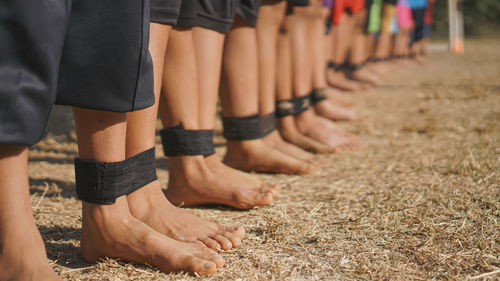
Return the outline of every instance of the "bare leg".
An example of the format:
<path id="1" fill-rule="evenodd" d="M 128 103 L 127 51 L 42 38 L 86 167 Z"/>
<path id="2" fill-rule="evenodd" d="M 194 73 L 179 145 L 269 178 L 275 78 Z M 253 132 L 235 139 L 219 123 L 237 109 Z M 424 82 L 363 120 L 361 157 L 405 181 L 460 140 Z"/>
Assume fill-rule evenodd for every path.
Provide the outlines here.
<path id="1" fill-rule="evenodd" d="M 332 62 L 340 66 L 344 64 L 346 60 L 348 51 L 351 44 L 351 33 L 353 32 L 354 22 L 353 18 L 345 12 L 342 16 L 342 21 L 332 29 L 333 33 L 332 40 L 333 38 L 332 47 L 333 56 Z M 364 85 L 358 82 L 348 79 L 343 72 L 332 69 L 327 69 L 327 81 L 330 86 L 346 91 L 359 91 L 363 89 Z"/>
<path id="2" fill-rule="evenodd" d="M 241 209 L 247 209 L 256 206 L 266 205 L 270 203 L 275 193 L 275 189 L 265 186 L 256 186 L 232 180 L 216 173 L 208 166 L 204 156 L 181 156 L 169 157 L 170 163 L 170 178 L 166 195 L 171 202 L 178 205 L 222 204 Z M 202 63 L 197 65 L 191 30 L 174 30 L 171 34 L 166 56 L 163 77 L 164 83 L 162 87 L 163 92 L 160 104 L 160 111 L 164 127 L 170 127 L 181 122 L 186 129 L 200 129 L 201 119 L 197 112 L 206 112 L 212 109 L 206 108 L 202 111 L 199 102 L 200 96 L 196 81 L 203 80 L 197 78 L 197 67 L 207 69 Z M 212 128 L 214 122 L 204 123 L 205 128 Z M 213 81 L 203 82 L 209 86 Z M 210 50 L 209 45 L 203 46 Z"/>
<path id="3" fill-rule="evenodd" d="M 410 49 L 409 45 L 410 41 L 410 35 L 411 29 L 405 28 L 401 28 L 397 37 L 397 51 L 396 55 L 399 56 L 398 63 L 403 66 L 410 66 L 414 65 L 414 62 L 407 57 L 410 55 Z"/>
<path id="4" fill-rule="evenodd" d="M 279 48 L 277 65 L 279 74 L 277 78 L 277 100 L 288 100 L 293 98 L 292 91 L 292 58 L 290 37 L 288 33 L 288 27 L 289 18 L 288 16 L 283 27 L 283 32 L 280 33 L 278 43 L 278 50 Z M 304 149 L 318 153 L 332 152 L 333 150 L 327 146 L 302 134 L 298 129 L 295 122 L 295 118 L 291 116 L 278 118 L 279 130 L 284 139 L 301 147 Z"/>
<path id="5" fill-rule="evenodd" d="M 95 262 L 104 257 L 116 258 L 156 266 L 163 272 L 180 271 L 195 272 L 203 274 L 209 274 L 215 272 L 216 268 L 223 265 L 223 260 L 217 253 L 199 243 L 186 243 L 177 241 L 167 237 L 154 230 L 134 217 L 130 212 L 126 196 L 118 197 L 114 205 L 99 205 L 83 202 L 82 207 L 82 227 L 81 248 L 82 256 L 86 262 Z M 105 162 L 116 162 L 125 160 L 126 114 L 73 108 L 79 141 L 78 146 L 81 159 Z"/>
<path id="6" fill-rule="evenodd" d="M 313 54 L 316 54 L 312 56 L 313 64 L 313 89 L 323 89 L 327 92 L 334 92 L 326 86 L 326 74 L 325 67 L 327 64 L 325 53 L 322 49 L 327 43 L 327 38 L 324 34 L 325 30 L 325 22 L 328 15 L 329 9 L 322 7 L 322 5 L 314 5 L 312 8 L 313 12 L 310 18 L 311 22 L 310 29 L 311 36 L 312 38 L 310 42 Z M 314 104 L 314 108 L 317 113 L 322 116 L 329 119 L 338 121 L 343 120 L 353 120 L 357 118 L 357 116 L 353 110 L 343 107 L 341 103 L 335 103 L 334 100 L 328 99 Z"/>
<path id="7" fill-rule="evenodd" d="M 326 67 L 328 62 L 333 61 L 334 53 L 333 45 L 334 39 L 334 35 L 336 28 L 335 24 L 330 27 L 330 31 L 325 37 L 325 56 L 326 60 L 322 66 L 322 74 L 324 77 L 325 81 L 327 81 L 326 73 L 328 69 Z M 338 105 L 345 107 L 352 107 L 353 103 L 350 99 L 347 94 L 340 90 L 336 88 L 328 88 L 326 94 L 329 100 Z"/>
<path id="8" fill-rule="evenodd" d="M 0 145 L 0 280 L 40 280 L 44 281 L 51 280 L 61 280 L 49 265 L 41 235 L 38 231 L 32 215 L 30 200 L 28 177 L 28 148 L 21 146 Z"/>
<path id="9" fill-rule="evenodd" d="M 285 83 L 291 83 L 291 77 L 285 77 L 281 75 L 281 70 L 289 71 L 287 68 L 279 70 L 280 74 L 280 79 L 277 79 L 277 74 L 278 36 L 285 17 L 286 6 L 286 2 L 282 1 L 276 1 L 264 0 L 259 12 L 259 16 L 256 29 L 257 33 L 258 53 L 259 93 L 259 109 L 261 115 L 266 115 L 275 111 L 276 95 L 276 90 L 281 91 L 288 91 L 291 99 L 291 90 L 285 89 L 276 84 L 283 81 L 281 79 L 287 79 Z M 264 138 L 265 143 L 276 149 L 290 150 L 295 149 L 290 146 L 289 143 L 299 146 L 300 148 L 314 152 L 327 152 L 328 148 L 302 135 L 296 128 L 292 121 L 288 135 L 284 135 L 281 125 L 279 134 L 276 130 Z M 286 142 L 282 139 L 285 138 Z"/>
<path id="10" fill-rule="evenodd" d="M 392 41 L 392 34 L 388 32 L 380 32 L 378 38 L 375 48 L 374 58 L 380 60 L 384 60 L 389 58 L 391 53 Z M 368 66 L 381 75 L 386 75 L 391 69 L 391 63 L 386 61 L 378 61 L 380 62 L 372 63 Z"/>
<path id="11" fill-rule="evenodd" d="M 223 112 L 225 117 L 241 117 L 258 113 L 258 87 L 257 46 L 255 29 L 248 26 L 244 20 L 237 16 L 231 30 L 227 36 L 224 54 L 222 98 Z M 225 163 L 232 167 L 248 171 L 273 172 L 292 174 L 309 172 L 311 168 L 309 164 L 287 155 L 267 145 L 260 139 L 242 141 L 228 140 L 227 153 L 224 159 Z M 300 150 L 294 154 L 298 157 L 309 157 L 308 153 Z"/>
<path id="12" fill-rule="evenodd" d="M 196 55 L 199 86 L 200 126 L 201 129 L 212 129 L 214 125 L 215 120 L 217 99 L 219 90 L 219 84 L 221 72 L 222 54 L 225 36 L 221 33 L 203 28 L 195 28 L 194 33 L 195 51 Z M 258 187 L 267 186 L 268 184 L 262 182 L 254 176 L 242 172 L 232 168 L 222 163 L 220 159 L 215 155 L 205 156 L 206 165 L 216 174 L 221 175 L 233 182 L 237 182 L 246 187 Z"/>
<path id="13" fill-rule="evenodd" d="M 312 53 L 310 47 L 307 43 L 311 41 L 310 34 L 307 27 L 310 23 L 307 19 L 310 7 L 295 7 L 293 15 L 288 16 L 290 23 L 290 27 L 289 32 L 292 44 L 292 54 L 293 62 L 292 66 L 293 74 L 293 92 L 295 97 L 300 97 L 308 94 L 312 88 L 312 79 L 313 75 L 312 68 Z M 300 114 L 295 116 L 296 125 L 302 133 L 338 151 L 356 149 L 357 145 L 353 136 L 336 127 L 334 123 L 329 120 L 319 116 L 318 117 L 311 108 Z"/>
<path id="14" fill-rule="evenodd" d="M 364 31 L 364 27 L 366 23 L 367 17 L 367 13 L 365 9 L 364 11 L 354 14 L 353 16 L 355 20 L 354 39 L 351 54 L 350 61 L 352 65 L 357 66 L 363 65 L 362 67 L 353 71 L 351 75 L 354 79 L 374 85 L 382 85 L 382 79 L 371 70 L 364 65 L 368 58 L 368 48 L 367 39 L 366 35 Z"/>
<path id="15" fill-rule="evenodd" d="M 158 181 L 154 181 L 146 186 L 128 195 L 127 199 L 132 215 L 162 234 L 180 241 L 191 242 L 199 241 L 211 248 L 218 248 L 227 249 L 239 246 L 244 233 L 244 228 L 228 228 L 205 220 L 173 206 L 165 197 Z M 156 102 L 154 106 L 143 110 L 127 114 L 127 129 L 126 152 L 127 158 L 154 147 L 156 119 L 164 64 L 168 38 L 171 27 L 166 25 L 151 23 L 150 50 L 154 62 Z M 198 90 L 194 86 L 193 91 Z"/>

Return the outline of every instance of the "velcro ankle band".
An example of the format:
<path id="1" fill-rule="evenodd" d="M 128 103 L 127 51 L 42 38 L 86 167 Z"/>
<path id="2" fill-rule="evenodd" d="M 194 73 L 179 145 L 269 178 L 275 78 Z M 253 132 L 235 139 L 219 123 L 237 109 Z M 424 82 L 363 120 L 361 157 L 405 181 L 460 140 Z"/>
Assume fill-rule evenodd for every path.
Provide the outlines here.
<path id="1" fill-rule="evenodd" d="M 261 120 L 259 113 L 253 115 L 242 117 L 222 117 L 224 130 L 223 133 L 224 137 L 228 140 L 249 140 L 258 139 L 262 137 L 262 133 Z"/>
<path id="2" fill-rule="evenodd" d="M 285 117 L 291 115 L 297 115 L 305 111 L 309 108 L 310 104 L 310 96 L 308 95 L 304 95 L 306 96 L 296 97 L 289 100 L 282 101 L 278 101 L 276 104 L 276 116 L 279 117 Z"/>
<path id="3" fill-rule="evenodd" d="M 165 156 L 178 156 L 201 155 L 210 155 L 215 153 L 213 141 L 213 130 L 185 130 L 181 122 L 179 125 L 161 130 L 160 134 L 161 136 Z"/>
<path id="4" fill-rule="evenodd" d="M 317 103 L 327 99 L 326 93 L 326 89 L 313 89 L 310 95 L 311 103 Z"/>
<path id="5" fill-rule="evenodd" d="M 271 113 L 266 115 L 261 116 L 261 121 L 262 135 L 263 137 L 266 136 L 271 133 L 276 129 L 276 113 L 274 112 Z"/>
<path id="6" fill-rule="evenodd" d="M 89 160 L 82 160 L 77 157 L 74 161 L 75 167 L 76 187 L 77 195 L 79 199 L 88 203 L 109 205 L 114 204 L 117 198 L 128 194 L 140 188 L 157 179 L 155 164 L 155 149 L 152 148 L 120 162 L 101 162 Z"/>

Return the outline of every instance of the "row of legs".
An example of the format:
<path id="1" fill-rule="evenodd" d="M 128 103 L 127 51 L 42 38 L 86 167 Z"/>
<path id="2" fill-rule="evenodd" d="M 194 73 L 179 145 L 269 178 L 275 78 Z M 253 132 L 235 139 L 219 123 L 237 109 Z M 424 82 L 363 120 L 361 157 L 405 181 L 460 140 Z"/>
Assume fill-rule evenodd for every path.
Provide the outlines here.
<path id="1" fill-rule="evenodd" d="M 234 117 L 258 113 L 264 115 L 275 111 L 275 101 L 308 94 L 313 88 L 326 88 L 324 73 L 318 66 L 325 63 L 325 59 L 308 56 L 313 50 L 325 53 L 321 41 L 312 45 L 304 44 L 314 36 L 324 40 L 322 33 L 309 33 L 323 24 L 313 15 L 321 9 L 306 8 L 285 19 L 285 2 L 269 2 L 262 6 L 257 28 L 250 28 L 238 17 L 228 35 L 201 28 L 188 29 L 176 28 L 167 25 L 151 24 L 150 50 L 154 63 L 156 104 L 148 109 L 126 114 L 104 112 L 77 108 L 73 109 L 78 137 L 78 151 L 81 159 L 105 162 L 119 162 L 155 146 L 155 129 L 158 110 L 164 127 L 170 127 L 182 123 L 187 130 L 213 129 L 219 86 L 223 116 Z M 125 196 L 119 197 L 113 205 L 82 204 L 82 224 L 81 249 L 83 259 L 92 263 L 103 257 L 119 258 L 155 266 L 165 272 L 180 270 L 205 274 L 212 273 L 225 262 L 214 249 L 230 249 L 240 245 L 245 232 L 243 227 L 225 227 L 199 218 L 176 207 L 172 204 L 196 205 L 210 203 L 227 205 L 241 209 L 270 204 L 279 189 L 236 169 L 291 173 L 308 173 L 313 169 L 314 155 L 306 151 L 325 152 L 358 149 L 353 137 L 335 126 L 327 115 L 330 111 L 327 105 L 320 105 L 299 115 L 282 118 L 278 122 L 279 130 L 261 139 L 245 141 L 229 141 L 224 163 L 215 156 L 170 156 L 170 176 L 166 196 L 157 180 Z M 43 242 L 32 215 L 29 192 L 28 171 L 28 147 L 1 145 L 0 150 L 0 270 L 2 280 L 59 280 L 47 260 Z"/>

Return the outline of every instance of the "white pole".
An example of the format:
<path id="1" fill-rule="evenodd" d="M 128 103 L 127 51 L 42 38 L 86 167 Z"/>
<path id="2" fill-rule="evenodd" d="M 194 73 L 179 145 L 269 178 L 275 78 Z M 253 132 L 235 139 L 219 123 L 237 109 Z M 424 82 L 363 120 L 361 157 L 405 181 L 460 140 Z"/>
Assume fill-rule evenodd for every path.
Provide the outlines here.
<path id="1" fill-rule="evenodd" d="M 456 36 L 456 10 L 457 6 L 456 4 L 456 0 L 448 0 L 448 8 L 449 28 L 449 47 L 450 51 L 452 51 Z"/>
<path id="2" fill-rule="evenodd" d="M 463 16 L 462 11 L 458 9 L 458 2 L 462 0 L 448 0 L 449 24 L 449 43 L 450 51 L 457 54 L 463 54 L 464 50 L 464 29 Z"/>

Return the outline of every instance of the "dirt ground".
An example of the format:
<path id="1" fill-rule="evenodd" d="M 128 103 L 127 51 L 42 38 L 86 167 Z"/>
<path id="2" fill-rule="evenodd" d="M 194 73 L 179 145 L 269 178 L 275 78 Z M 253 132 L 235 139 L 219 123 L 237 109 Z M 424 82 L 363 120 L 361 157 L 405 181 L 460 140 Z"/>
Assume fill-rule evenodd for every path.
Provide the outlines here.
<path id="1" fill-rule="evenodd" d="M 269 181 L 282 184 L 282 191 L 273 205 L 248 211 L 238 211 L 226 208 L 194 208 L 189 210 L 201 216 L 225 224 L 246 226 L 247 235 L 241 248 L 222 253 L 227 265 L 206 280 L 393 280 L 466 279 L 500 279 L 500 51 L 500 41 L 468 41 L 465 56 L 456 56 L 443 52 L 435 52 L 431 63 L 397 71 L 388 78 L 388 85 L 354 95 L 361 120 L 341 125 L 360 136 L 364 149 L 359 152 L 325 156 L 328 164 L 305 176 L 259 175 Z M 55 270 L 66 280 L 152 280 L 195 279 L 184 274 L 163 274 L 152 268 L 115 260 L 106 260 L 94 265 L 84 263 L 79 252 L 81 208 L 74 191 L 73 158 L 78 155 L 71 114 L 67 109 L 57 108 L 51 119 L 48 137 L 30 150 L 30 178 L 33 210 Z M 158 173 L 163 185 L 168 181 L 167 162 L 162 156 L 158 138 L 157 145 Z M 225 148 L 221 144 L 216 151 L 222 155 Z M 223 143 L 219 130 L 216 143 Z"/>

